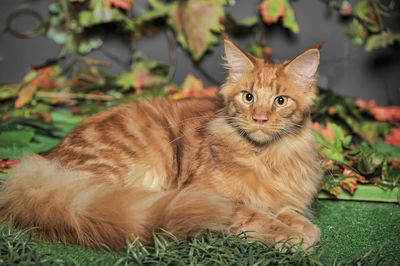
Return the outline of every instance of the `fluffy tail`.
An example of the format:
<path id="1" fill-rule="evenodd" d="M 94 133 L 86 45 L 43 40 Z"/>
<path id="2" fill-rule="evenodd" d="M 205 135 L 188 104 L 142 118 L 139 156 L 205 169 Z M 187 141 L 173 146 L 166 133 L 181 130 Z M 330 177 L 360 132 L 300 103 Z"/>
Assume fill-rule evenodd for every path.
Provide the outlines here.
<path id="1" fill-rule="evenodd" d="M 85 176 L 82 172 L 66 169 L 55 162 L 36 155 L 32 155 L 25 158 L 14 168 L 0 194 L 0 220 L 7 221 L 11 215 L 15 226 L 20 228 L 31 227 L 37 227 L 40 235 L 46 239 L 95 247 L 103 243 L 114 249 L 123 246 L 128 238 L 132 239 L 138 237 L 143 244 L 152 244 L 152 233 L 160 228 L 167 230 L 180 238 L 184 237 L 188 232 L 197 233 L 207 228 L 214 230 L 221 230 L 229 224 L 234 207 L 228 200 L 203 190 L 197 190 L 190 188 L 179 191 L 154 192 L 138 189 L 126 188 Z"/>

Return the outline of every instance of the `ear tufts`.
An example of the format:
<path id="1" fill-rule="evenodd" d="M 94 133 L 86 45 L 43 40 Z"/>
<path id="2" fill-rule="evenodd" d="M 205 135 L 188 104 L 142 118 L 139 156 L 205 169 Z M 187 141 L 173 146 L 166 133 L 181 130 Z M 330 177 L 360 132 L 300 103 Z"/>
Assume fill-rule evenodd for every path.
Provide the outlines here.
<path id="1" fill-rule="evenodd" d="M 255 65 L 254 59 L 249 55 L 243 51 L 230 40 L 226 34 L 222 33 L 222 37 L 224 38 L 225 58 L 226 62 L 225 66 L 229 69 L 229 75 L 234 81 L 238 81 L 243 74 L 252 69 Z"/>
<path id="2" fill-rule="evenodd" d="M 309 49 L 313 49 L 314 48 L 320 50 L 321 50 L 321 49 L 325 43 L 325 41 L 320 41 L 322 42 L 318 42 L 311 46 Z"/>

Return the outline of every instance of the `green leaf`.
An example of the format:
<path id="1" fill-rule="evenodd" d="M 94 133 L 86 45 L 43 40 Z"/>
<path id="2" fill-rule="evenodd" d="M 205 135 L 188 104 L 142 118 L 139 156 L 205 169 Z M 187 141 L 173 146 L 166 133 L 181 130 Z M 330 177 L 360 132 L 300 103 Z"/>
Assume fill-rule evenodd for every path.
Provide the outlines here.
<path id="1" fill-rule="evenodd" d="M 359 155 L 357 164 L 357 168 L 360 172 L 361 174 L 365 176 L 369 176 L 373 175 L 375 176 L 379 176 L 381 175 L 381 171 L 386 158 L 386 156 L 374 148 L 375 147 L 365 142 L 361 144 L 357 146 L 357 147 L 359 151 Z"/>
<path id="2" fill-rule="evenodd" d="M 247 17 L 243 19 L 238 22 L 237 23 L 238 26 L 247 27 L 252 27 L 259 23 L 259 17 L 257 16 L 250 16 L 248 17 Z"/>
<path id="3" fill-rule="evenodd" d="M 400 161 L 400 147 L 391 145 L 386 143 L 381 142 L 376 144 L 375 143 L 375 147 L 378 152 L 386 154 L 388 157 L 388 158 L 393 160 Z"/>
<path id="4" fill-rule="evenodd" d="M 282 18 L 283 26 L 290 30 L 294 33 L 299 33 L 299 27 L 296 21 L 293 8 L 292 9 L 288 0 L 262 0 L 262 1 L 259 7 L 263 21 L 268 24 L 272 24 L 278 22 L 279 18 Z"/>
<path id="5" fill-rule="evenodd" d="M 264 46 L 256 42 L 250 42 L 248 45 L 247 49 L 250 54 L 258 58 L 263 58 L 264 54 L 263 52 L 264 50 Z"/>
<path id="6" fill-rule="evenodd" d="M 0 133 L 0 147 L 25 147 L 29 146 L 30 141 L 32 140 L 35 133 L 33 129 L 27 128 L 26 129 L 17 131 L 4 131 Z"/>
<path id="7" fill-rule="evenodd" d="M 361 0 L 363 1 L 358 2 L 354 9 L 354 15 L 359 19 L 363 21 L 363 25 L 371 32 L 376 32 L 380 30 L 381 25 L 379 25 L 378 15 L 376 10 L 369 0 Z"/>
<path id="8" fill-rule="evenodd" d="M 116 80 L 116 85 L 120 86 L 123 90 L 127 90 L 131 88 L 135 88 L 139 94 L 143 88 L 158 86 L 169 81 L 166 78 L 167 69 L 155 61 L 151 61 L 143 59 L 140 59 L 132 64 L 130 71 L 123 72 Z"/>
<path id="9" fill-rule="evenodd" d="M 398 202 L 397 196 L 400 192 L 398 188 L 391 190 L 382 190 L 381 188 L 371 185 L 361 185 L 363 186 L 358 186 L 357 190 L 351 195 L 347 193 L 342 193 L 337 197 L 338 199 L 347 200 L 369 201 L 388 202 Z M 321 192 L 318 196 L 319 199 L 329 199 L 336 198 L 331 195 Z"/>
<path id="10" fill-rule="evenodd" d="M 392 45 L 396 40 L 396 36 L 392 33 L 389 31 L 385 31 L 378 34 L 374 34 L 369 37 L 366 44 L 365 49 L 367 51 L 371 51 L 375 49 L 382 48 L 387 47 L 385 46 Z"/>
<path id="11" fill-rule="evenodd" d="M 174 8 L 175 5 L 174 4 L 168 5 L 166 5 L 157 1 L 158 0 L 148 0 L 149 5 L 153 8 L 149 11 L 141 15 L 136 19 L 139 21 L 147 21 L 163 17 L 168 16 L 168 15 L 172 8 Z"/>
<path id="12" fill-rule="evenodd" d="M 289 29 L 294 33 L 299 33 L 299 27 L 297 23 L 295 18 L 294 11 L 290 6 L 288 0 L 285 0 L 285 6 L 284 4 L 285 10 L 285 11 L 283 19 L 283 26 Z"/>
<path id="13" fill-rule="evenodd" d="M 354 18 L 346 25 L 345 34 L 352 39 L 352 41 L 355 46 L 359 46 L 363 44 L 365 39 L 368 35 L 368 33 L 367 31 L 358 20 Z"/>

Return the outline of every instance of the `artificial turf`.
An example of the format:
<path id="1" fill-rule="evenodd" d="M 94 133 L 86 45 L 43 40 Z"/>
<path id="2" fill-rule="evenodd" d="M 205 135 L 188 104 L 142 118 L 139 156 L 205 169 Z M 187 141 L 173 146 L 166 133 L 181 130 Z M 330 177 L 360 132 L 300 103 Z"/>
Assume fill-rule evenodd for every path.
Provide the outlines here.
<path id="1" fill-rule="evenodd" d="M 168 265 L 262 265 L 357 265 L 400 265 L 400 207 L 395 204 L 347 201 L 332 201 L 324 200 L 314 202 L 313 209 L 315 215 L 314 222 L 318 224 L 322 233 L 321 242 L 314 247 L 314 251 L 310 256 L 302 252 L 279 252 L 265 244 L 254 242 L 250 243 L 238 237 L 205 235 L 200 240 L 190 239 L 183 241 L 170 240 L 164 242 L 163 237 L 157 238 L 157 246 L 143 249 L 138 246 L 126 247 L 122 253 L 116 253 L 105 250 L 93 250 L 77 246 L 49 243 L 34 239 L 26 244 L 27 234 L 23 236 L 18 235 L 19 231 L 14 231 L 3 228 L 0 241 L 0 264 L 5 265 L 18 264 L 33 265 L 42 264 L 65 265 L 153 265 L 157 264 Z"/>

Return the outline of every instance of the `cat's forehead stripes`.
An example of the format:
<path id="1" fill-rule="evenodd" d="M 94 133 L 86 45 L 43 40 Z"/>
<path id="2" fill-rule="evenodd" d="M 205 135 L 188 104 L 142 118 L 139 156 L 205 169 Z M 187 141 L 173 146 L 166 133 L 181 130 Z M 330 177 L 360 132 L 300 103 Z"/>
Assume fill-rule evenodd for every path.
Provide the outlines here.
<path id="1" fill-rule="evenodd" d="M 252 90 L 256 90 L 267 91 L 271 94 L 275 95 L 279 95 L 283 93 L 285 91 L 284 87 L 279 84 L 278 81 L 277 69 L 275 68 L 267 67 L 263 67 L 257 74 L 257 78 L 256 78 L 254 83 L 253 84 Z"/>

